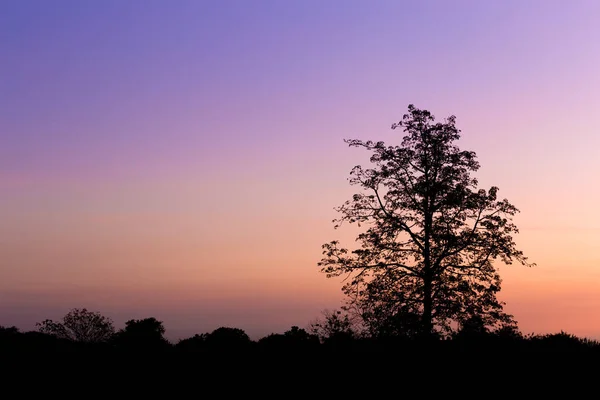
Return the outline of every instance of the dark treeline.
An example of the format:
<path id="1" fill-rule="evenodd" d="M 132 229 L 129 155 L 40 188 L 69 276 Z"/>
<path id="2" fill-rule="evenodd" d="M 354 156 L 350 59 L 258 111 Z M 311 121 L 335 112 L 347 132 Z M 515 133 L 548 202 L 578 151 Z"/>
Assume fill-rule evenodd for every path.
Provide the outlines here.
<path id="1" fill-rule="evenodd" d="M 396 334 L 372 335 L 356 326 L 341 312 L 328 313 L 305 329 L 295 326 L 282 333 L 273 333 L 252 341 L 243 329 L 224 327 L 175 341 L 166 340 L 163 323 L 154 318 L 127 321 L 123 329 L 115 330 L 110 319 L 96 312 L 75 308 L 59 322 L 42 321 L 34 331 L 22 332 L 14 327 L 0 327 L 0 359 L 9 372 L 3 375 L 5 390 L 14 385 L 21 389 L 47 391 L 58 385 L 66 385 L 64 397 L 75 397 L 85 387 L 98 396 L 128 393 L 139 396 L 187 396 L 190 390 L 210 391 L 225 396 L 278 396 L 281 392 L 328 397 L 384 396 L 392 385 L 407 385 L 401 389 L 411 392 L 423 390 L 430 395 L 455 392 L 469 399 L 490 390 L 515 391 L 539 395 L 568 389 L 570 394 L 594 382 L 600 354 L 600 343 L 564 332 L 538 335 L 524 335 L 515 330 L 488 330 L 466 325 L 451 336 L 437 338 Z M 32 388 L 23 387 L 23 378 L 32 382 Z M 580 382 L 579 386 L 572 387 L 572 382 Z"/>
<path id="2" fill-rule="evenodd" d="M 410 331 L 372 334 L 355 324 L 342 311 L 324 312 L 322 317 L 305 328 L 294 326 L 282 333 L 273 333 L 252 341 L 243 329 L 231 327 L 221 327 L 210 332 L 198 334 L 172 342 L 165 338 L 166 330 L 162 322 L 153 317 L 127 321 L 123 330 L 115 330 L 112 320 L 97 312 L 84 309 L 73 309 L 60 321 L 47 320 L 38 323 L 35 331 L 21 331 L 16 327 L 0 327 L 0 351 L 2 355 L 12 354 L 29 355 L 54 353 L 59 354 L 89 355 L 95 353 L 104 355 L 176 355 L 196 357 L 227 354 L 231 356 L 300 355 L 385 354 L 398 351 L 404 354 L 417 354 L 433 353 L 458 355 L 484 352 L 498 356 L 517 353 L 543 354 L 560 353 L 591 354 L 600 356 L 600 341 L 581 337 L 565 332 L 541 334 L 523 334 L 513 327 L 491 331 L 481 324 L 473 323 L 464 325 L 450 336 L 432 338 L 412 335 Z"/>

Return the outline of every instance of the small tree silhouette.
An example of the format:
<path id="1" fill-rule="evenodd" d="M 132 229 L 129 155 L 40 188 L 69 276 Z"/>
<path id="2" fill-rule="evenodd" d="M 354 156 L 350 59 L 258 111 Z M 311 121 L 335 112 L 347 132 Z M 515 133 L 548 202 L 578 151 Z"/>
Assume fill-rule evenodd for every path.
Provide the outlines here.
<path id="1" fill-rule="evenodd" d="M 66 339 L 77 342 L 88 343 L 92 343 L 107 342 L 114 336 L 115 330 L 111 319 L 102 315 L 98 312 L 88 311 L 86 308 L 80 309 L 75 308 L 65 315 L 62 321 L 58 322 L 48 319 L 36 324 L 38 328 L 39 332 L 52 335 L 60 339 Z"/>
<path id="2" fill-rule="evenodd" d="M 238 328 L 224 327 L 220 327 L 205 336 L 205 342 L 208 348 L 219 350 L 239 350 L 246 349 L 250 346 L 252 342 L 251 340 L 244 330 Z"/>
<path id="3" fill-rule="evenodd" d="M 341 310 L 335 310 L 331 311 L 325 310 L 322 313 L 322 318 L 320 318 L 310 324 L 310 329 L 312 333 L 318 337 L 321 342 L 327 344 L 349 342 L 359 337 L 358 330 L 349 315 Z"/>
<path id="4" fill-rule="evenodd" d="M 126 322 L 126 326 L 115 335 L 115 342 L 118 347 L 126 349 L 161 349 L 170 348 L 170 343 L 164 337 L 165 329 L 162 322 L 153 317 L 137 320 L 133 319 Z"/>

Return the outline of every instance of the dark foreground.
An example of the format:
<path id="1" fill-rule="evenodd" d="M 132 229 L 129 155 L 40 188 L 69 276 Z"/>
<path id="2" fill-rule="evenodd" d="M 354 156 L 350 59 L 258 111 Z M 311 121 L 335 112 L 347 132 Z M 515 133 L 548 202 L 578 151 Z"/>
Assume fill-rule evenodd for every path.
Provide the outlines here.
<path id="1" fill-rule="evenodd" d="M 260 397 L 265 398 L 431 398 L 448 397 L 474 398 L 525 397 L 543 398 L 567 397 L 576 399 L 597 397 L 600 380 L 600 346 L 595 342 L 577 340 L 567 335 L 534 339 L 464 338 L 460 340 L 442 340 L 429 342 L 411 341 L 342 340 L 316 344 L 287 342 L 213 343 L 212 348 L 201 344 L 183 346 L 153 343 L 138 343 L 118 346 L 112 343 L 90 344 L 75 343 L 32 333 L 5 337 L 0 344 L 3 391 L 7 398 L 16 396 L 31 397 L 42 394 L 46 397 L 79 398 L 115 397 L 218 398 Z"/>

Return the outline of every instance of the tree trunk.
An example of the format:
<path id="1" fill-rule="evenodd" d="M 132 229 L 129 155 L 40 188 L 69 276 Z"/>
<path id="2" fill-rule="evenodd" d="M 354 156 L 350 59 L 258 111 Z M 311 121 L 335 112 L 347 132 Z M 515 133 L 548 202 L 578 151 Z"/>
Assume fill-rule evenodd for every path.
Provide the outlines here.
<path id="1" fill-rule="evenodd" d="M 431 249 L 430 245 L 433 216 L 430 210 L 428 197 L 427 196 L 425 205 L 424 226 L 424 268 L 423 275 L 424 279 L 423 286 L 423 306 L 422 327 L 425 338 L 430 338 L 433 333 L 433 323 L 432 319 L 433 313 L 433 300 L 432 296 L 433 284 L 433 275 L 431 259 Z"/>
<path id="2" fill-rule="evenodd" d="M 422 320 L 422 324 L 424 336 L 427 338 L 432 336 L 433 331 L 432 310 L 432 289 L 431 274 L 427 272 L 424 281 L 423 311 Z"/>

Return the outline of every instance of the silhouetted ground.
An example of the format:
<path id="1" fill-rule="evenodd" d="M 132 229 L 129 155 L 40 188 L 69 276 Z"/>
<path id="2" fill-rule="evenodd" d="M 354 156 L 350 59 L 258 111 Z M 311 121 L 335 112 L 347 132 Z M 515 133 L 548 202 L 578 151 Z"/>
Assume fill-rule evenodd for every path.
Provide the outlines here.
<path id="1" fill-rule="evenodd" d="M 523 338 L 502 338 L 487 336 L 428 342 L 409 340 L 377 340 L 359 339 L 329 340 L 324 342 L 284 340 L 241 341 L 233 339 L 209 343 L 200 335 L 190 342 L 182 341 L 175 345 L 158 342 L 133 343 L 129 342 L 89 344 L 78 343 L 35 332 L 10 332 L 5 327 L 0 336 L 0 356 L 3 368 L 3 390 L 8 393 L 14 390 L 28 397 L 40 392 L 51 397 L 151 396 L 186 397 L 193 393 L 195 397 L 246 397 L 253 394 L 265 397 L 396 397 L 428 397 L 451 393 L 470 398 L 492 398 L 507 395 L 521 397 L 527 395 L 539 397 L 545 392 L 555 397 L 567 389 L 569 397 L 578 398 L 577 391 L 597 385 L 600 362 L 600 344 L 563 334 Z"/>

